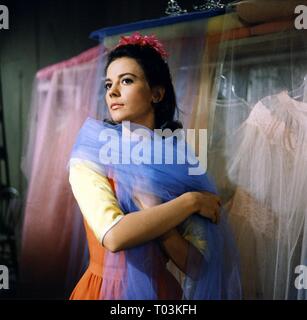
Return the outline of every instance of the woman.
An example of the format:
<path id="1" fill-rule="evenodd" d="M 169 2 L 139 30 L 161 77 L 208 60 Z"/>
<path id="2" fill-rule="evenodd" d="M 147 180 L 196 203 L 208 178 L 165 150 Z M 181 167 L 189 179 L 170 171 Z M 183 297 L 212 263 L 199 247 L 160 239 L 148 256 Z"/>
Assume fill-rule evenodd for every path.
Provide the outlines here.
<path id="1" fill-rule="evenodd" d="M 179 142 L 185 142 L 184 138 L 163 137 L 155 133 L 153 129 L 168 129 L 175 130 L 181 128 L 181 124 L 175 121 L 176 100 L 164 49 L 155 37 L 142 36 L 137 33 L 130 37 L 123 37 L 117 47 L 109 53 L 105 71 L 106 100 L 112 122 L 102 122 L 92 119 L 87 120 L 81 130 L 71 156 L 70 167 L 70 183 L 81 210 L 85 218 L 89 239 L 94 239 L 93 234 L 102 246 L 99 252 L 99 261 L 95 261 L 96 276 L 101 273 L 94 290 L 95 295 L 89 295 L 88 285 L 91 276 L 87 274 L 76 289 L 71 298 L 130 299 L 197 299 L 240 298 L 240 288 L 236 252 L 224 217 L 218 226 L 221 207 L 215 188 L 206 175 L 188 176 L 188 162 L 175 163 L 180 154 L 186 155 L 186 147 Z M 154 140 L 160 138 L 164 155 L 175 157 L 174 163 L 155 163 Z M 184 280 L 180 283 L 166 262 L 170 259 L 184 275 Z M 142 137 L 142 156 L 137 141 Z M 195 156 L 188 150 L 187 154 L 195 160 Z M 91 251 L 91 260 L 95 259 L 95 254 Z M 172 146 L 171 152 L 166 146 Z M 127 122 L 130 128 L 124 127 Z"/>

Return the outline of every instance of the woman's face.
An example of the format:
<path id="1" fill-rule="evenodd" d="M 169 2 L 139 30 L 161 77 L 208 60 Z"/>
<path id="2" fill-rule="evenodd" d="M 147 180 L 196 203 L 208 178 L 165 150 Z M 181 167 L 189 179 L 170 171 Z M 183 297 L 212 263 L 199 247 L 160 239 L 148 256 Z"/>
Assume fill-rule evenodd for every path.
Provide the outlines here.
<path id="1" fill-rule="evenodd" d="M 106 92 L 106 101 L 112 118 L 114 122 L 130 121 L 154 129 L 154 112 L 152 104 L 153 100 L 153 93 L 145 77 L 144 71 L 138 63 L 133 58 L 123 57 L 115 60 L 111 63 L 107 69 L 105 84 Z"/>

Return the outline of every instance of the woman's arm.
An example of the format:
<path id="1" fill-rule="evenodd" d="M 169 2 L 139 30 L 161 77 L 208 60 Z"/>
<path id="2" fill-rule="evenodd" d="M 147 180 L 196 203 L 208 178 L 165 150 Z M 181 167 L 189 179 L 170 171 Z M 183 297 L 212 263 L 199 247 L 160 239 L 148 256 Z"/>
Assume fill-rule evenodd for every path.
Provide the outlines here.
<path id="1" fill-rule="evenodd" d="M 161 236 L 184 221 L 191 214 L 198 211 L 202 215 L 212 219 L 216 218 L 218 206 L 218 198 L 212 194 L 197 192 L 192 192 L 186 193 L 171 201 L 125 215 L 121 211 L 118 206 L 116 199 L 107 178 L 98 173 L 90 167 L 84 164 L 77 164 L 70 168 L 70 173 L 69 180 L 75 197 L 79 205 L 81 210 L 89 225 L 93 230 L 97 238 L 105 247 L 113 252 L 138 245 Z"/>
<path id="2" fill-rule="evenodd" d="M 189 244 L 178 231 L 175 227 L 159 238 L 160 243 L 165 253 L 182 272 L 185 273 L 187 272 L 186 267 L 187 267 L 186 263 L 187 261 Z"/>
<path id="3" fill-rule="evenodd" d="M 125 215 L 120 221 L 107 232 L 103 240 L 104 246 L 113 252 L 132 247 L 159 237 L 178 225 L 182 222 L 198 209 L 197 202 L 192 193 L 185 193 L 177 198 L 168 202 Z"/>
<path id="4" fill-rule="evenodd" d="M 164 234 L 160 237 L 158 239 L 163 250 L 167 257 L 171 259 L 174 264 L 184 273 L 187 274 L 187 259 L 189 249 L 195 251 L 197 257 L 201 259 L 201 254 L 196 248 L 193 250 L 192 244 L 188 241 L 178 232 L 177 228 L 173 228 Z M 138 205 L 139 209 L 145 209 L 159 204 L 159 199 L 151 195 L 143 196 L 145 195 L 138 195 L 135 200 Z"/>
<path id="5" fill-rule="evenodd" d="M 189 276 L 193 278 L 195 276 L 193 273 L 193 269 L 191 265 L 187 265 L 188 258 L 188 254 L 193 257 L 193 263 L 196 267 L 200 265 L 199 261 L 203 258 L 201 252 L 180 234 L 176 228 L 174 228 L 159 238 L 161 244 L 166 254 L 181 271 L 186 274 L 189 273 Z"/>
<path id="6" fill-rule="evenodd" d="M 216 195 L 206 192 L 188 192 L 168 202 L 161 204 L 155 198 L 150 196 L 146 198 L 136 195 L 135 199 L 141 210 L 124 216 L 114 227 L 107 232 L 103 242 L 106 247 L 113 252 L 138 245 L 145 242 L 152 240 L 164 235 L 163 245 L 167 253 L 174 262 L 182 271 L 186 269 L 186 257 L 190 246 L 195 253 L 194 255 L 195 259 L 200 257 L 196 248 L 181 236 L 175 228 L 193 213 L 198 212 L 205 217 L 211 219 L 214 223 L 218 223 L 219 217 L 220 200 Z"/>

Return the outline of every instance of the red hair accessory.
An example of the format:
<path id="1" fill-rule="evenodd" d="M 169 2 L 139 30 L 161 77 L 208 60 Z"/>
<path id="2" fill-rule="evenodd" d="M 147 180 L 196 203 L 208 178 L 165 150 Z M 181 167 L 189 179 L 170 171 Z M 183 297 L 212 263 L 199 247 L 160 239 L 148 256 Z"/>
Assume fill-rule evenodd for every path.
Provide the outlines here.
<path id="1" fill-rule="evenodd" d="M 135 44 L 143 46 L 147 45 L 153 47 L 162 57 L 163 58 L 167 58 L 168 54 L 161 43 L 157 38 L 155 35 L 144 36 L 139 33 L 140 32 L 136 32 L 129 36 L 121 36 L 119 43 L 116 47 L 116 48 L 122 46 L 131 44 L 133 45 Z"/>

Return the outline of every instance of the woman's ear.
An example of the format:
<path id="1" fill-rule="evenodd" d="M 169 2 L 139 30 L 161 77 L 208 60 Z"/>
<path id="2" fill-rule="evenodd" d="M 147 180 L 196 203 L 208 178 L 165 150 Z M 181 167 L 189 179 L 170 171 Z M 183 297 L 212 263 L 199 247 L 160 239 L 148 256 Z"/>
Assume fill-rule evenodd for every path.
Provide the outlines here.
<path id="1" fill-rule="evenodd" d="M 158 103 L 162 101 L 164 97 L 165 93 L 165 88 L 160 86 L 157 86 L 152 89 L 152 102 L 154 103 Z"/>

